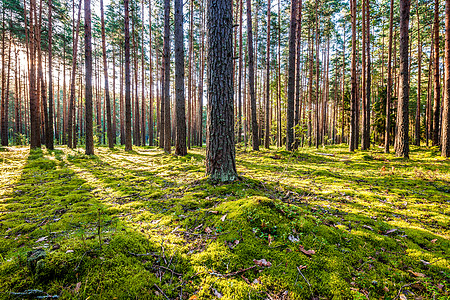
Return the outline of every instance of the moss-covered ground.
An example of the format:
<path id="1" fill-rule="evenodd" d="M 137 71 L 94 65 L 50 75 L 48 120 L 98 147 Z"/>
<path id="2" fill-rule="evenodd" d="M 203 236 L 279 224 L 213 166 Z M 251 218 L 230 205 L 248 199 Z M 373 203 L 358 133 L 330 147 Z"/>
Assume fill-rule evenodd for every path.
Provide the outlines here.
<path id="1" fill-rule="evenodd" d="M 399 159 L 378 149 L 350 154 L 344 146 L 330 146 L 322 149 L 307 148 L 293 153 L 273 149 L 256 152 L 237 150 L 237 167 L 242 180 L 231 184 L 211 185 L 204 177 L 205 149 L 192 149 L 186 157 L 166 155 L 160 149 L 141 147 L 128 154 L 122 149 L 97 148 L 95 157 L 84 156 L 82 148 L 76 151 L 66 149 L 30 151 L 26 148 L 11 147 L 0 152 L 0 299 L 57 296 L 61 299 L 385 299 L 450 299 L 450 162 L 439 157 L 437 149 L 412 148 L 411 160 Z"/>

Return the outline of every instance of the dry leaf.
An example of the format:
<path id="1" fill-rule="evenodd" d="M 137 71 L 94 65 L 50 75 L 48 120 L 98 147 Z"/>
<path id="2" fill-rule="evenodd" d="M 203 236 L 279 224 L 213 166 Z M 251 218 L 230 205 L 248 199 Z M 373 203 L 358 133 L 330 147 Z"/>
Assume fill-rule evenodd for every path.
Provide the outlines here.
<path id="1" fill-rule="evenodd" d="M 300 251 L 306 255 L 310 256 L 316 253 L 314 252 L 316 251 L 309 249 L 311 250 L 306 250 L 301 244 L 299 247 Z"/>
<path id="2" fill-rule="evenodd" d="M 218 211 L 210 211 L 210 213 L 214 214 L 218 214 Z"/>
<path id="3" fill-rule="evenodd" d="M 426 275 L 422 273 L 411 271 L 413 270 L 409 270 L 410 273 L 417 277 L 426 277 Z"/>
<path id="4" fill-rule="evenodd" d="M 438 284 L 437 286 L 439 291 L 442 292 L 444 287 L 444 285 L 442 284 Z"/>
<path id="5" fill-rule="evenodd" d="M 389 288 L 386 286 L 382 289 L 386 292 L 389 292 Z"/>
<path id="6" fill-rule="evenodd" d="M 66 253 L 73 253 L 75 251 L 73 250 L 67 250 Z"/>
<path id="7" fill-rule="evenodd" d="M 212 288 L 214 295 L 215 296 L 220 299 L 221 298 L 224 296 L 214 288 Z"/>
<path id="8" fill-rule="evenodd" d="M 268 245 L 270 246 L 273 240 L 272 236 L 269 234 L 268 237 Z"/>
<path id="9" fill-rule="evenodd" d="M 193 295 L 188 299 L 191 300 L 197 300 L 198 299 L 197 295 Z"/>
<path id="10" fill-rule="evenodd" d="M 402 300 L 407 300 L 407 298 L 404 294 L 400 294 L 400 295 L 399 299 Z"/>
<path id="11" fill-rule="evenodd" d="M 226 214 L 221 217 L 221 221 L 224 222 L 227 216 L 227 214 Z"/>
<path id="12" fill-rule="evenodd" d="M 386 234 L 390 234 L 395 232 L 398 230 L 394 228 L 395 229 L 391 229 L 387 231 L 386 230 Z"/>
<path id="13" fill-rule="evenodd" d="M 258 260 L 254 259 L 253 262 L 257 265 L 263 267 L 270 267 L 273 265 L 270 262 L 264 259 Z"/>
<path id="14" fill-rule="evenodd" d="M 363 225 L 362 227 L 370 230 L 373 231 L 373 228 L 371 226 L 367 225 Z"/>
<path id="15" fill-rule="evenodd" d="M 36 239 L 36 243 L 38 243 L 46 240 L 48 236 L 43 236 L 45 237 L 42 237 L 37 240 Z"/>
<path id="16" fill-rule="evenodd" d="M 297 267 L 299 270 L 305 269 L 308 267 L 304 265 L 301 265 Z"/>
<path id="17" fill-rule="evenodd" d="M 288 238 L 288 240 L 294 243 L 299 241 L 299 238 L 292 235 L 289 235 Z"/>
<path id="18" fill-rule="evenodd" d="M 431 243 L 436 243 L 437 239 L 433 239 L 432 238 Z"/>
<path id="19" fill-rule="evenodd" d="M 425 265 L 430 265 L 431 263 L 424 260 L 419 260 Z"/>
<path id="20" fill-rule="evenodd" d="M 76 285 L 75 289 L 74 287 L 74 291 L 77 295 L 81 287 L 81 282 L 78 282 Z"/>
<path id="21" fill-rule="evenodd" d="M 198 226 L 193 229 L 196 230 L 200 229 L 203 225 L 204 224 L 202 224 L 198 225 Z"/>
<path id="22" fill-rule="evenodd" d="M 208 227 L 206 227 L 205 230 L 205 232 L 209 234 L 210 233 L 213 231 Z"/>

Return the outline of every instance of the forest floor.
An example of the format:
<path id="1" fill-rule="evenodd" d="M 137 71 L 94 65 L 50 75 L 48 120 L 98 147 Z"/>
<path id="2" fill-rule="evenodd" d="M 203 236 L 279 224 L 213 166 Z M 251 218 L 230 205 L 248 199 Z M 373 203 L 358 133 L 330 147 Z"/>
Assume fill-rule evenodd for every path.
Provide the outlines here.
<path id="1" fill-rule="evenodd" d="M 237 151 L 237 168 L 242 180 L 230 184 L 212 185 L 205 179 L 205 149 L 193 148 L 186 157 L 167 155 L 157 148 L 137 147 L 129 154 L 120 147 L 112 151 L 104 147 L 96 148 L 96 157 L 85 156 L 82 149 L 72 151 L 62 146 L 52 151 L 14 147 L 3 148 L 0 154 L 0 299 L 51 296 L 67 299 L 402 299 L 450 299 L 450 161 L 440 157 L 437 148 L 412 148 L 410 160 L 401 159 L 377 149 L 350 153 L 345 146 L 328 146 L 320 149 L 308 148 L 292 153 L 280 150 Z"/>

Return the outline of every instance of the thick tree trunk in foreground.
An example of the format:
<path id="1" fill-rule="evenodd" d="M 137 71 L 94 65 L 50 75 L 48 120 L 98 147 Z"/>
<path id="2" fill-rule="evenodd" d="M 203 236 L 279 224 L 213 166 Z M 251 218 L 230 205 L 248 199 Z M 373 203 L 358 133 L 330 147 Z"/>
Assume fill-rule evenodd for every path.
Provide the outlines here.
<path id="1" fill-rule="evenodd" d="M 185 107 L 184 80 L 184 54 L 183 21 L 183 13 L 182 0 L 174 0 L 174 6 L 175 12 L 174 16 L 175 20 L 174 36 L 175 48 L 175 81 L 176 97 L 175 101 L 176 119 L 176 131 L 175 154 L 183 156 L 187 154 L 186 143 L 186 130 Z"/>
<path id="2" fill-rule="evenodd" d="M 208 56 L 207 62 L 208 66 L 207 70 L 208 88 L 207 96 L 208 102 L 206 170 L 207 175 L 214 181 L 229 182 L 238 179 L 235 162 L 235 146 L 234 141 L 233 74 L 232 21 L 232 1 L 226 0 L 208 0 L 207 13 L 207 22 L 208 38 L 207 42 Z"/>
<path id="3" fill-rule="evenodd" d="M 441 140 L 442 152 L 442 156 L 446 157 L 450 157 L 450 0 L 446 0 L 445 13 L 445 70 L 445 92 L 443 105 L 442 122 L 442 133 Z"/>
<path id="4" fill-rule="evenodd" d="M 125 16 L 124 20 L 125 26 L 125 31 L 124 35 L 125 43 L 124 47 L 125 49 L 125 151 L 132 151 L 131 120 L 131 98 L 130 63 L 130 45 L 129 22 L 129 0 L 124 0 L 124 4 Z"/>
<path id="5" fill-rule="evenodd" d="M 296 39 L 297 17 L 297 11 L 298 5 L 297 0 L 292 0 L 291 3 L 290 29 L 289 34 L 289 50 L 288 81 L 287 104 L 287 125 L 286 146 L 286 150 L 290 152 L 293 148 L 294 140 L 294 117 L 295 85 L 296 47 Z"/>
<path id="6" fill-rule="evenodd" d="M 391 123 L 390 116 L 392 97 L 392 67 L 391 69 L 392 61 L 392 52 L 393 30 L 393 18 L 394 0 L 391 0 L 390 5 L 390 16 L 389 35 L 388 58 L 388 74 L 387 85 L 386 108 L 386 116 L 385 135 L 385 139 L 384 152 L 389 154 L 390 141 L 390 137 Z"/>
<path id="7" fill-rule="evenodd" d="M 248 75 L 249 85 L 250 103 L 251 115 L 252 137 L 252 146 L 253 150 L 259 150 L 258 126 L 256 112 L 256 96 L 255 91 L 254 58 L 253 38 L 252 25 L 251 0 L 247 0 L 247 33 L 248 43 L 247 42 L 248 49 Z"/>
<path id="8" fill-rule="evenodd" d="M 40 115 L 39 100 L 37 92 L 36 69 L 36 37 L 37 25 L 35 24 L 36 4 L 35 0 L 30 0 L 30 26 L 29 39 L 30 37 L 29 48 L 30 68 L 29 72 L 30 90 L 29 88 L 30 96 L 30 106 L 29 104 L 30 112 L 30 148 L 32 149 L 41 147 L 40 130 Z"/>
<path id="9" fill-rule="evenodd" d="M 93 125 L 92 92 L 92 56 L 91 33 L 91 15 L 90 0 L 84 0 L 85 22 L 85 105 L 86 109 L 85 114 L 85 125 L 86 145 L 86 149 L 85 151 L 86 155 L 94 155 L 93 130 Z"/>
<path id="10" fill-rule="evenodd" d="M 409 35 L 408 30 L 409 28 L 410 0 L 400 0 L 400 43 L 399 48 L 400 60 L 399 81 L 399 94 L 397 110 L 397 124 L 396 147 L 396 156 L 408 158 L 409 156 L 409 139 L 408 135 L 409 125 L 409 91 L 410 87 L 409 78 L 409 68 L 408 55 Z"/>

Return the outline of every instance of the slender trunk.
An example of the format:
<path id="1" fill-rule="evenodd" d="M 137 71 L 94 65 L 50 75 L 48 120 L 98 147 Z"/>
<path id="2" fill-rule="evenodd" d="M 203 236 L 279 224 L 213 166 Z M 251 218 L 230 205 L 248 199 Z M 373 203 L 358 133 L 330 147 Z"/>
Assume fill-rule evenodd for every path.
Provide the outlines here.
<path id="1" fill-rule="evenodd" d="M 102 45 L 104 74 L 105 86 L 104 85 L 105 91 L 105 101 L 107 120 L 107 127 L 108 147 L 112 150 L 114 147 L 114 140 L 113 136 L 116 133 L 113 133 L 112 122 L 111 110 L 110 99 L 109 89 L 108 70 L 106 52 L 105 29 L 104 17 L 103 0 L 100 0 L 101 18 L 101 23 Z"/>
<path id="2" fill-rule="evenodd" d="M 48 62 L 48 73 L 49 97 L 48 118 L 48 123 L 46 139 L 46 147 L 51 150 L 55 149 L 54 148 L 54 143 L 53 138 L 54 140 L 53 115 L 53 89 L 52 66 L 52 0 L 48 0 L 49 11 L 48 12 L 49 18 L 48 22 L 49 26 L 48 31 L 48 51 L 49 55 Z"/>
<path id="3" fill-rule="evenodd" d="M 286 150 L 290 152 L 293 148 L 294 140 L 294 124 L 295 86 L 296 52 L 296 47 L 297 15 L 298 5 L 297 0 L 291 0 L 291 9 L 289 37 L 289 45 L 288 78 L 287 106 L 287 117 Z"/>
<path id="4" fill-rule="evenodd" d="M 421 70 L 422 54 L 422 50 L 420 30 L 420 22 L 419 7 L 419 3 L 417 3 L 417 23 L 418 45 L 418 67 L 417 90 L 417 101 L 416 105 L 415 124 L 415 145 L 420 146 L 420 141 L 421 133 L 420 126 L 421 96 Z"/>
<path id="5" fill-rule="evenodd" d="M 144 40 L 144 31 L 145 33 L 144 26 L 144 0 L 141 1 L 142 19 L 142 23 L 141 50 L 141 127 L 140 125 L 141 133 L 141 143 L 144 147 L 146 143 L 146 115 L 145 92 L 145 68 L 144 59 L 145 55 Z"/>
<path id="6" fill-rule="evenodd" d="M 150 75 L 149 97 L 149 123 L 148 127 L 149 133 L 149 146 L 153 146 L 153 141 L 154 137 L 153 136 L 154 129 L 153 122 L 153 75 L 152 54 L 152 15 L 151 0 L 149 2 L 149 68 L 150 72 L 149 77 Z"/>
<path id="7" fill-rule="evenodd" d="M 72 71 L 70 87 L 70 93 L 68 113 L 67 124 L 67 143 L 70 148 L 73 148 L 73 116 L 75 96 L 75 79 L 76 81 L 75 75 L 76 71 L 78 42 L 79 31 L 81 12 L 81 0 L 80 0 L 78 8 L 78 16 L 75 34 L 75 38 L 73 44 L 72 67 Z M 86 14 L 86 7 L 85 9 L 85 16 Z M 87 55 L 87 50 L 85 50 L 85 51 Z M 86 33 L 85 36 L 86 39 Z M 86 66 L 87 69 L 87 63 Z M 93 155 L 93 149 L 92 152 Z M 85 4 L 86 6 L 86 1 Z M 92 72 L 92 67 L 91 70 Z"/>
<path id="8" fill-rule="evenodd" d="M 174 0 L 174 11 L 175 9 L 174 17 L 175 21 L 174 25 L 175 59 L 175 78 L 176 98 L 175 102 L 176 120 L 176 133 L 175 154 L 183 156 L 187 154 L 186 143 L 186 130 L 185 107 L 184 82 L 184 53 L 183 22 L 183 13 L 182 0 Z"/>
<path id="9" fill-rule="evenodd" d="M 442 134 L 441 138 L 442 153 L 441 151 L 443 157 L 450 157 L 450 0 L 446 0 L 445 3 L 445 67 L 445 85 L 442 118 Z"/>
<path id="10" fill-rule="evenodd" d="M 392 61 L 392 51 L 393 29 L 393 20 L 394 0 L 391 0 L 390 5 L 389 39 L 388 54 L 388 68 L 387 72 L 388 72 L 387 86 L 386 107 L 386 116 L 385 135 L 385 139 L 384 152 L 389 153 L 390 142 L 391 120 L 390 116 L 391 114 L 392 90 L 392 67 L 391 69 Z"/>
<path id="11" fill-rule="evenodd" d="M 265 148 L 269 149 L 270 145 L 270 33 L 271 25 L 270 27 L 271 13 L 271 1 L 269 0 L 267 5 L 268 9 L 267 14 L 267 39 L 266 50 L 266 77 L 265 79 L 266 83 L 265 106 L 265 137 L 264 144 Z"/>
<path id="12" fill-rule="evenodd" d="M 92 56 L 91 33 L 91 15 L 90 0 L 84 0 L 85 24 L 85 120 L 85 127 L 86 147 L 85 151 L 86 155 L 94 155 L 93 127 L 93 122 L 92 95 Z"/>
<path id="13" fill-rule="evenodd" d="M 164 78 L 163 83 L 163 97 L 162 101 L 164 109 L 164 114 L 161 116 L 164 121 L 164 125 L 162 129 L 164 132 L 164 149 L 166 153 L 171 153 L 171 126 L 170 103 L 170 39 L 170 0 L 164 0 L 164 28 L 163 51 L 163 74 Z"/>
<path id="14" fill-rule="evenodd" d="M 129 23 L 129 0 L 124 0 L 124 6 L 125 16 L 124 20 L 125 24 L 125 34 L 124 32 L 125 46 L 125 104 L 125 151 L 132 151 L 131 123 L 131 93 L 130 70 L 130 46 Z"/>
<path id="15" fill-rule="evenodd" d="M 433 127 L 432 134 L 433 132 L 432 141 L 434 146 L 439 145 L 440 113 L 440 95 L 441 91 L 440 82 L 439 57 L 439 0 L 435 0 L 434 25 L 434 30 L 433 34 L 434 42 L 434 92 L 433 115 Z"/>
<path id="16" fill-rule="evenodd" d="M 410 0 L 400 0 L 400 42 L 399 46 L 400 62 L 400 69 L 398 106 L 397 107 L 397 120 L 396 151 L 396 156 L 408 158 L 409 156 L 409 139 L 408 135 L 409 127 L 409 71 L 408 55 L 409 35 L 408 30 L 409 28 Z"/>
<path id="17" fill-rule="evenodd" d="M 356 122 L 356 109 L 357 95 L 356 72 L 356 0 L 350 0 L 351 8 L 351 15 L 352 37 L 352 47 L 351 70 L 351 103 L 350 126 L 349 147 L 349 151 L 353 152 L 356 147 L 356 127 L 357 129 Z"/>

